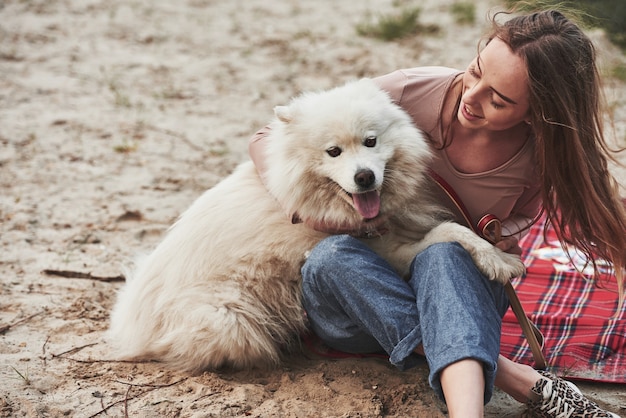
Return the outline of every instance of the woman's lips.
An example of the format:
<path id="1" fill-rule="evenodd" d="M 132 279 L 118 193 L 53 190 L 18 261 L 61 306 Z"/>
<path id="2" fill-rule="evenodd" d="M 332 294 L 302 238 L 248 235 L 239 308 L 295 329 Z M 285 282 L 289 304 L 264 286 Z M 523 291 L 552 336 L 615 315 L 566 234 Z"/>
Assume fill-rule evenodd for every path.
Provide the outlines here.
<path id="1" fill-rule="evenodd" d="M 464 117 L 469 120 L 475 120 L 480 119 L 482 118 L 472 113 L 467 106 L 468 105 L 462 104 L 461 109 L 461 111 Z"/>

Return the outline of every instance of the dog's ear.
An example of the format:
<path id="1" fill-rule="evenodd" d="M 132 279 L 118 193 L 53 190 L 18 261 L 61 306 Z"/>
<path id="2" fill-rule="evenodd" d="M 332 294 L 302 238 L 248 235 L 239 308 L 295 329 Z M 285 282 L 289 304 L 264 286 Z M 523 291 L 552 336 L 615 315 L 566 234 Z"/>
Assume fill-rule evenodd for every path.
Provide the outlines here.
<path id="1" fill-rule="evenodd" d="M 293 115 L 288 106 L 277 106 L 275 107 L 274 108 L 274 113 L 277 118 L 283 122 L 288 123 L 293 119 Z"/>

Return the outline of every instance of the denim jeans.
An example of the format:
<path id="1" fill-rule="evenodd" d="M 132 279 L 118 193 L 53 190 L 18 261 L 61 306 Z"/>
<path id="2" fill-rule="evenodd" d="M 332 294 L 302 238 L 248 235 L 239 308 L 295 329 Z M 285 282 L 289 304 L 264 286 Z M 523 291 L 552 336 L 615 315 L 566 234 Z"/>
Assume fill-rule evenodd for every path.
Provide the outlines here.
<path id="1" fill-rule="evenodd" d="M 477 360 L 483 364 L 486 387 L 484 401 L 488 402 L 492 395 L 500 343 L 501 321 L 509 302 L 502 285 L 487 279 L 478 271 L 468 253 L 458 243 L 444 243 L 432 245 L 416 256 L 412 263 L 408 282 L 400 277 L 389 264 L 357 239 L 346 235 L 325 238 L 312 251 L 302 269 L 303 283 L 303 303 L 313 331 L 331 348 L 352 353 L 371 353 L 383 351 L 389 355 L 391 363 L 402 370 L 415 366 L 421 359 L 413 352 L 421 343 L 429 366 L 429 383 L 441 399 L 445 401 L 438 376 L 444 368 L 457 361 L 469 358 Z"/>

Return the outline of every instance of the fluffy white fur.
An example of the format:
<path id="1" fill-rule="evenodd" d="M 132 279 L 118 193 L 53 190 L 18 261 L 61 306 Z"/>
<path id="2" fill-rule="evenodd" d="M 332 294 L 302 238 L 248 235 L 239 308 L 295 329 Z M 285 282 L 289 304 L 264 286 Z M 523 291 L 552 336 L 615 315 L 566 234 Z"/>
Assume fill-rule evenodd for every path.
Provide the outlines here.
<path id="1" fill-rule="evenodd" d="M 302 94 L 287 106 L 277 107 L 267 143 L 267 173 L 264 186 L 251 162 L 242 163 L 235 172 L 197 199 L 172 227 L 163 240 L 129 277 L 112 312 L 109 339 L 123 359 L 156 359 L 193 372 L 226 366 L 242 368 L 278 362 L 282 349 L 290 344 L 305 328 L 300 295 L 300 270 L 307 252 L 326 235 L 300 224 L 292 224 L 286 213 L 297 213 L 301 218 L 328 224 L 359 225 L 364 217 L 377 213 L 388 218 L 389 233 L 364 241 L 390 261 L 400 274 L 405 274 L 414 255 L 432 243 L 457 240 L 471 253 L 480 269 L 490 278 L 504 281 L 523 272 L 524 267 L 518 258 L 501 252 L 466 228 L 444 221 L 446 214 L 429 196 L 425 172 L 430 156 L 427 144 L 408 116 L 369 80 L 365 79 L 323 92 Z"/>

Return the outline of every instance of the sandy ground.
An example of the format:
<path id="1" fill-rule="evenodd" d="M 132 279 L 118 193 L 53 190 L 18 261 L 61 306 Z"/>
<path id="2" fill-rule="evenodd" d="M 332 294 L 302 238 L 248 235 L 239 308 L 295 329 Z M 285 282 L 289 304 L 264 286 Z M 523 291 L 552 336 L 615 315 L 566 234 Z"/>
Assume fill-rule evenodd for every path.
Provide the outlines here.
<path id="1" fill-rule="evenodd" d="M 102 0 L 0 0 L 0 323 L 0 417 L 115 416 L 162 417 L 248 416 L 313 417 L 445 417 L 445 406 L 435 399 L 426 382 L 427 366 L 401 373 L 381 359 L 328 360 L 306 351 L 291 355 L 277 370 L 246 372 L 208 372 L 198 377 L 172 371 L 157 363 L 124 363 L 112 358 L 102 338 L 123 270 L 139 252 L 150 251 L 179 213 L 207 188 L 213 186 L 247 156 L 247 138 L 270 119 L 273 106 L 283 103 L 300 90 L 327 88 L 356 77 L 381 75 L 398 68 L 432 64 L 464 68 L 475 52 L 476 41 L 483 30 L 486 11 L 495 4 L 479 0 L 476 25 L 457 26 L 449 12 L 450 0 L 421 2 L 423 23 L 439 23 L 442 33 L 389 43 L 355 35 L 355 25 L 375 15 L 399 9 L 391 0 L 336 1 L 194 0 L 177 1 Z M 587 394 L 608 408 L 626 415 L 626 386 L 581 384 Z M 624 140 L 625 85 L 610 81 L 608 97 L 617 120 L 616 132 Z M 515 417 L 523 408 L 500 391 L 486 409 L 488 417 Z M 606 66 L 624 58 L 598 36 Z M 83 274 L 83 278 L 45 274 L 46 269 Z"/>

